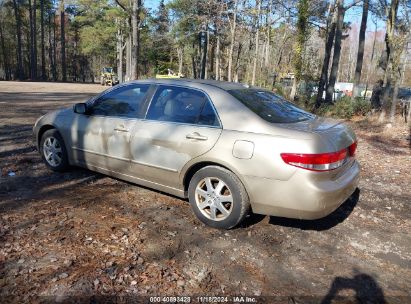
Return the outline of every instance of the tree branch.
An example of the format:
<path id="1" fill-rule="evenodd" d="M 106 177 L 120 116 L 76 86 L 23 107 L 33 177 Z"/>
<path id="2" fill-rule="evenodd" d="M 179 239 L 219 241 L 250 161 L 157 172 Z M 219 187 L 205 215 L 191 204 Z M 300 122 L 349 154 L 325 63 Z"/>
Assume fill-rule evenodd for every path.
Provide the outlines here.
<path id="1" fill-rule="evenodd" d="M 116 4 L 120 6 L 123 10 L 127 12 L 129 10 L 122 4 L 121 3 L 119 0 L 115 0 Z"/>
<path id="2" fill-rule="evenodd" d="M 351 4 L 346 6 L 344 9 L 347 10 L 355 6 L 361 2 L 363 1 L 361 0 L 354 0 Z"/>

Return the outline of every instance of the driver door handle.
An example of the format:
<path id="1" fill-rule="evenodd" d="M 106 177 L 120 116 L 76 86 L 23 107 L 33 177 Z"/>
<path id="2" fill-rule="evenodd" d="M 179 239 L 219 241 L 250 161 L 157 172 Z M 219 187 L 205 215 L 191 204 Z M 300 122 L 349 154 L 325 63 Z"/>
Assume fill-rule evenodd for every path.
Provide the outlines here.
<path id="1" fill-rule="evenodd" d="M 186 139 L 202 140 L 203 141 L 208 140 L 208 137 L 202 135 L 197 132 L 192 132 L 194 133 L 188 134 L 186 135 Z"/>
<path id="2" fill-rule="evenodd" d="M 123 125 L 119 125 L 113 129 L 116 131 L 123 132 L 129 132 L 129 130 L 125 128 L 125 126 Z"/>

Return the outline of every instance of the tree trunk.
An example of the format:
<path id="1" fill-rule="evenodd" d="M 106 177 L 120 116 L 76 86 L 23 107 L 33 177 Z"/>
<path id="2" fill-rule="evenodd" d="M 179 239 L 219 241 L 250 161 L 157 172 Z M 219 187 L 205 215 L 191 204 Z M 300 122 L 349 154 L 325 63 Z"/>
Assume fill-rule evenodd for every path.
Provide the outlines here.
<path id="1" fill-rule="evenodd" d="M 220 79 L 220 37 L 218 33 L 216 33 L 216 45 L 215 62 L 215 79 L 219 81 Z"/>
<path id="2" fill-rule="evenodd" d="M 30 55 L 30 72 L 29 72 L 31 80 L 35 80 L 35 68 L 36 70 L 35 64 L 35 60 L 34 39 L 34 24 L 35 22 L 33 16 L 33 5 L 31 0 L 29 0 L 28 4 L 29 6 L 29 17 L 30 37 L 30 41 L 29 45 Z"/>
<path id="3" fill-rule="evenodd" d="M 126 47 L 126 72 L 125 81 L 129 81 L 131 78 L 131 55 L 132 41 L 132 37 L 130 33 L 128 37 L 127 36 Z"/>
<path id="4" fill-rule="evenodd" d="M 57 41 L 57 26 L 56 15 L 54 15 L 53 30 L 53 62 L 52 67 L 53 81 L 57 81 Z"/>
<path id="5" fill-rule="evenodd" d="M 40 16 L 41 38 L 41 77 L 43 81 L 46 80 L 46 76 L 45 59 L 45 40 L 44 21 L 44 0 L 40 0 Z"/>
<path id="6" fill-rule="evenodd" d="M 261 0 L 256 0 L 257 7 L 258 7 L 257 11 L 256 26 L 255 47 L 255 53 L 253 61 L 253 63 L 252 78 L 251 83 L 254 87 L 255 84 L 256 74 L 257 63 L 258 55 L 259 48 L 258 50 L 259 44 L 259 21 L 261 9 Z"/>
<path id="7" fill-rule="evenodd" d="M 319 108 L 321 106 L 323 98 L 323 93 L 328 80 L 328 76 L 329 64 L 331 56 L 331 52 L 333 45 L 335 35 L 335 31 L 337 22 L 337 11 L 335 10 L 335 6 L 339 5 L 340 0 L 337 0 L 334 7 L 331 3 L 330 2 L 329 13 L 327 20 L 327 29 L 328 31 L 326 39 L 324 57 L 318 89 L 316 101 L 315 108 Z"/>
<path id="8" fill-rule="evenodd" d="M 293 83 L 291 91 L 290 96 L 289 95 L 290 100 L 294 101 L 296 95 L 298 83 L 297 79 L 294 75 Z"/>
<path id="9" fill-rule="evenodd" d="M 309 0 L 299 0 L 297 8 L 298 9 L 297 34 L 294 50 L 294 55 L 293 62 L 295 74 L 294 77 L 293 85 L 290 97 L 291 100 L 295 100 L 295 98 L 300 82 L 303 77 L 304 69 L 304 53 L 305 45 L 308 35 L 309 8 L 310 2 Z"/>
<path id="10" fill-rule="evenodd" d="M 358 87 L 360 83 L 362 70 L 363 60 L 364 54 L 365 36 L 368 16 L 369 0 L 364 0 L 363 7 L 362 17 L 359 35 L 359 42 L 358 47 L 357 58 L 354 83 L 352 95 L 352 101 L 358 94 Z"/>
<path id="11" fill-rule="evenodd" d="M 272 7 L 272 3 L 270 0 L 269 4 L 269 8 L 267 12 L 267 23 L 266 25 L 267 29 L 266 40 L 267 38 L 265 49 L 265 54 L 264 59 L 265 57 L 264 63 L 267 68 L 268 68 L 269 63 L 270 45 L 270 41 L 271 23 Z"/>
<path id="12" fill-rule="evenodd" d="M 51 79 L 50 74 L 53 68 L 53 52 L 52 33 L 52 29 L 51 18 L 51 14 L 49 14 L 48 19 L 48 43 L 49 45 L 48 50 L 48 54 L 49 60 L 48 58 L 49 64 L 49 73 L 48 78 Z"/>
<path id="13" fill-rule="evenodd" d="M 329 80 L 326 93 L 325 103 L 329 104 L 333 102 L 334 90 L 336 80 L 337 76 L 340 58 L 341 50 L 341 43 L 342 37 L 343 23 L 345 12 L 345 8 L 343 7 L 343 3 L 339 3 L 337 10 L 338 14 L 338 19 L 335 36 L 334 49 L 332 64 Z"/>
<path id="14" fill-rule="evenodd" d="M 387 110 L 389 103 L 390 94 L 393 81 L 393 74 L 396 72 L 393 65 L 394 61 L 392 58 L 394 54 L 392 54 L 394 50 L 393 46 L 393 42 L 395 33 L 395 25 L 397 21 L 397 17 L 399 2 L 399 0 L 392 0 L 391 5 L 389 9 L 388 16 L 386 23 L 385 45 L 386 45 L 385 53 L 386 63 L 384 77 L 384 87 L 382 97 L 382 110 L 380 114 L 379 121 L 380 123 L 384 122 Z"/>
<path id="15" fill-rule="evenodd" d="M 8 59 L 7 50 L 5 46 L 5 43 L 4 38 L 2 25 L 0 20 L 0 43 L 2 51 L 3 59 L 3 65 L 5 73 L 5 80 L 10 80 L 10 76 L 9 63 Z"/>
<path id="16" fill-rule="evenodd" d="M 232 25 L 230 21 L 231 28 L 230 33 L 231 35 L 229 52 L 228 57 L 228 75 L 227 79 L 230 83 L 232 80 L 232 69 L 233 55 L 235 40 L 236 26 L 237 18 L 238 0 L 235 0 L 234 3 L 234 12 Z"/>
<path id="17" fill-rule="evenodd" d="M 121 23 L 117 17 L 116 19 L 116 24 L 118 28 L 117 31 L 117 37 L 116 35 L 117 41 L 117 45 L 116 49 L 117 53 L 117 69 L 118 79 L 121 84 L 123 81 L 123 35 L 121 29 Z"/>
<path id="18" fill-rule="evenodd" d="M 206 38 L 205 49 L 205 72 L 204 79 L 208 79 L 209 61 L 209 48 L 210 50 L 209 41 L 209 35 L 208 24 L 207 26 Z"/>
<path id="19" fill-rule="evenodd" d="M 37 18 L 36 20 L 37 5 L 36 0 L 33 0 L 33 51 L 34 55 L 33 60 L 34 58 L 33 69 L 33 77 L 36 81 L 37 79 Z"/>
<path id="20" fill-rule="evenodd" d="M 389 119 L 390 123 L 394 123 L 395 119 L 396 109 L 397 108 L 398 98 L 397 99 L 399 88 L 399 81 L 396 81 L 394 85 L 394 87 L 392 99 L 390 113 L 390 117 Z"/>
<path id="21" fill-rule="evenodd" d="M 25 42 L 26 40 L 26 48 L 27 52 L 26 57 L 26 62 L 25 62 L 23 57 L 23 67 L 25 75 L 27 75 L 26 79 L 27 78 L 31 79 L 31 48 L 32 44 L 30 30 L 27 30 L 26 33 L 22 33 L 27 36 L 26 37 Z M 24 57 L 24 53 L 23 51 L 23 55 Z M 27 61 L 27 65 L 26 63 Z"/>
<path id="22" fill-rule="evenodd" d="M 200 36 L 199 38 L 201 42 L 200 45 L 202 44 L 202 53 L 201 68 L 200 79 L 205 79 L 206 75 L 207 56 L 208 46 L 207 37 L 207 33 L 205 32 L 200 32 Z M 204 39 L 204 40 L 202 39 L 203 37 Z"/>
<path id="23" fill-rule="evenodd" d="M 138 0 L 137 20 L 137 36 L 136 55 L 137 59 L 136 64 L 136 69 L 137 67 L 136 74 L 136 78 L 139 79 L 140 73 L 139 69 L 140 53 L 140 33 L 141 19 L 140 15 L 142 6 L 142 0 Z"/>
<path id="24" fill-rule="evenodd" d="M 65 82 L 67 81 L 66 62 L 66 56 L 65 37 L 65 14 L 64 1 L 61 1 L 60 16 L 61 36 L 61 54 L 62 74 L 62 81 Z"/>
<path id="25" fill-rule="evenodd" d="M 79 66 L 78 57 L 78 47 L 80 39 L 79 34 L 79 27 L 75 27 L 74 30 L 74 44 L 73 57 L 71 61 L 72 71 L 72 77 L 74 82 L 77 82 L 79 77 L 78 74 Z"/>
<path id="26" fill-rule="evenodd" d="M 139 53 L 139 34 L 140 18 L 141 0 L 133 0 L 132 11 L 132 18 L 131 22 L 132 26 L 132 36 L 131 59 L 131 80 L 133 80 L 138 79 L 139 75 L 138 67 Z"/>
<path id="27" fill-rule="evenodd" d="M 193 53 L 191 57 L 192 59 L 192 64 L 193 78 L 196 79 L 197 77 L 197 69 L 196 65 L 195 56 Z"/>
<path id="28" fill-rule="evenodd" d="M 184 53 L 183 52 L 183 48 L 180 46 L 177 47 L 178 64 L 178 75 L 182 75 L 183 71 L 183 57 Z"/>
<path id="29" fill-rule="evenodd" d="M 239 73 L 240 64 L 239 62 L 242 48 L 242 44 L 240 43 L 239 42 L 237 53 L 235 66 L 234 73 L 234 82 L 239 82 L 239 78 L 238 71 Z"/>
<path id="30" fill-rule="evenodd" d="M 377 31 L 377 23 L 375 20 L 375 26 L 373 42 L 371 56 L 370 60 L 370 64 L 367 69 L 367 73 L 365 90 L 364 97 L 363 95 L 364 101 L 366 97 L 369 84 L 369 77 L 370 71 L 373 65 L 374 56 L 375 52 L 375 48 Z"/>

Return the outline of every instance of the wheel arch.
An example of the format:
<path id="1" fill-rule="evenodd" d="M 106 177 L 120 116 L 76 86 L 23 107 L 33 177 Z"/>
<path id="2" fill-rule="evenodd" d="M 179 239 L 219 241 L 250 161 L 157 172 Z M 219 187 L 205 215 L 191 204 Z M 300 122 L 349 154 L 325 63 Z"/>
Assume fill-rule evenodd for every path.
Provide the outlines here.
<path id="1" fill-rule="evenodd" d="M 234 169 L 230 166 L 226 164 L 219 161 L 211 160 L 202 160 L 190 165 L 184 172 L 182 180 L 183 185 L 184 189 L 184 193 L 187 194 L 188 192 L 189 183 L 196 172 L 206 167 L 211 166 L 216 166 L 221 167 L 231 172 L 236 175 L 236 176 L 241 182 L 244 186 L 247 192 L 247 186 L 244 182 L 244 180 L 240 174 Z"/>
<path id="2" fill-rule="evenodd" d="M 46 125 L 41 126 L 37 134 L 36 143 L 39 150 L 40 146 L 40 142 L 43 135 L 46 131 L 53 129 L 57 129 L 54 125 L 48 124 L 44 124 Z"/>

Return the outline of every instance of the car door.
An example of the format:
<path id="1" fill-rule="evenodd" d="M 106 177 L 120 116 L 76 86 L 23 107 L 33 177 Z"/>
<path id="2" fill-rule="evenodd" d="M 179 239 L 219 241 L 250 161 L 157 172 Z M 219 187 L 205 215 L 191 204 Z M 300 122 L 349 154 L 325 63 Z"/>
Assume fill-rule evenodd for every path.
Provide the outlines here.
<path id="1" fill-rule="evenodd" d="M 136 122 L 130 144 L 131 162 L 131 167 L 134 172 L 138 172 L 140 177 L 160 184 L 175 188 L 179 188 L 179 174 L 186 163 L 192 159 L 205 153 L 211 149 L 217 141 L 222 131 L 220 122 L 210 99 L 205 93 L 199 90 L 177 86 L 159 85 L 148 108 L 145 119 L 140 121 Z"/>
<path id="2" fill-rule="evenodd" d="M 106 93 L 91 103 L 87 108 L 87 115 L 80 117 L 82 121 L 77 128 L 78 146 L 75 150 L 84 157 L 84 162 L 89 165 L 112 171 L 128 173 L 129 169 L 130 158 L 129 145 L 133 127 L 137 119 L 141 118 L 141 109 L 147 95 L 150 85 L 146 84 L 129 84 L 131 85 L 122 86 Z"/>

